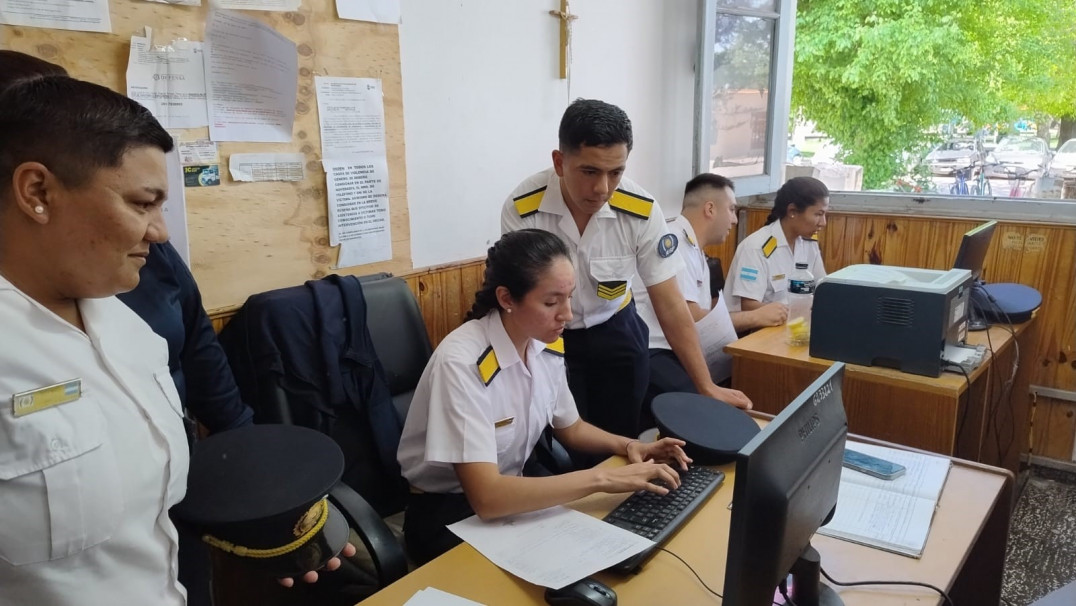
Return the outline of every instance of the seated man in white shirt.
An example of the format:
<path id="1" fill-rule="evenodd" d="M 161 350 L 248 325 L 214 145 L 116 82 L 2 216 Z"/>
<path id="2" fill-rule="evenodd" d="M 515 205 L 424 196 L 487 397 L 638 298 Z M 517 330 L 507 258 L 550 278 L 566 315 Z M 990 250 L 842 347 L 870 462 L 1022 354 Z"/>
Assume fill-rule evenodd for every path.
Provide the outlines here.
<path id="1" fill-rule="evenodd" d="M 787 307 L 780 303 L 771 303 L 751 311 L 729 312 L 720 292 L 716 301 L 711 296 L 710 273 L 704 248 L 724 242 L 733 226 L 737 225 L 735 193 L 732 181 L 721 175 L 703 173 L 687 182 L 681 215 L 669 221 L 668 230 L 682 240 L 682 244 L 675 253 L 682 256 L 684 262 L 676 277 L 696 326 L 715 384 L 731 377 L 731 357 L 723 352 L 723 347 L 737 338 L 737 333 L 760 327 L 782 325 L 787 318 Z M 658 394 L 672 391 L 695 392 L 694 385 L 670 347 L 661 329 L 649 299 L 644 290 L 636 295 L 638 313 L 649 329 L 650 381 L 643 413 L 644 424 L 649 418 L 649 401 Z"/>

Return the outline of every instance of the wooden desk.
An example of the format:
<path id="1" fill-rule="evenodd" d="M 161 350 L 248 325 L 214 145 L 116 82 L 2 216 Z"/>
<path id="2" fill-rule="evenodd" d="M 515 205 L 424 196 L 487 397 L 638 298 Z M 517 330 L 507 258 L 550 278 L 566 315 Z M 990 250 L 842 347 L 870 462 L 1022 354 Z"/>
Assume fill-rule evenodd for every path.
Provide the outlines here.
<path id="1" fill-rule="evenodd" d="M 1013 337 L 1007 327 L 993 326 L 986 331 L 968 333 L 970 345 L 984 344 L 995 351 L 970 376 L 968 381 L 960 374 L 945 372 L 937 378 L 914 375 L 887 368 L 847 364 L 843 394 L 850 432 L 933 452 L 999 466 L 1017 473 L 1020 465 L 1020 454 L 1027 451 L 1030 428 L 1028 419 L 1030 360 L 1037 338 L 1035 318 L 1013 328 L 1023 356 L 1017 376 L 1011 388 L 1003 388 L 1009 378 L 1016 350 Z M 726 346 L 733 359 L 732 387 L 746 392 L 759 412 L 776 414 L 831 365 L 832 361 L 809 356 L 809 346 L 790 346 L 786 344 L 784 326 L 760 330 Z"/>
<path id="2" fill-rule="evenodd" d="M 912 580 L 926 582 L 948 590 L 956 604 L 999 604 L 1013 479 L 1007 471 L 954 460 L 922 558 L 918 560 L 819 535 L 811 543 L 821 552 L 823 568 L 838 581 L 877 580 Z M 542 589 L 499 569 L 468 545 L 464 543 L 362 602 L 361 606 L 399 606 L 420 590 L 430 586 L 488 605 L 545 604 Z M 735 473 L 733 464 L 720 467 L 727 475 L 725 482 L 698 513 L 665 546 L 688 562 L 712 589 L 723 593 L 725 559 L 731 516 L 728 506 L 732 498 Z M 659 604 L 721 604 L 721 599 L 709 593 L 680 561 L 660 551 L 634 576 L 623 577 L 602 573 L 595 576 L 618 592 L 618 603 L 625 606 Z M 847 605 L 923 605 L 941 602 L 936 593 L 921 587 L 872 586 L 836 589 Z M 579 500 L 570 506 L 600 518 L 623 500 L 626 496 L 601 494 Z M 618 457 L 605 464 L 623 465 L 625 459 Z"/>

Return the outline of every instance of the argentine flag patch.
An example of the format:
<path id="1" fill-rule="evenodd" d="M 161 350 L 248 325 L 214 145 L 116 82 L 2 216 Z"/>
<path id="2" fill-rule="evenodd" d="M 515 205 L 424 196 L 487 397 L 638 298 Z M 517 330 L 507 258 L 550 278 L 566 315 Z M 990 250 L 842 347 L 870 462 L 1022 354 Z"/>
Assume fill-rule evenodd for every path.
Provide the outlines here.
<path id="1" fill-rule="evenodd" d="M 740 271 L 740 279 L 746 281 L 753 282 L 757 280 L 759 271 L 757 269 L 746 267 L 742 267 Z"/>

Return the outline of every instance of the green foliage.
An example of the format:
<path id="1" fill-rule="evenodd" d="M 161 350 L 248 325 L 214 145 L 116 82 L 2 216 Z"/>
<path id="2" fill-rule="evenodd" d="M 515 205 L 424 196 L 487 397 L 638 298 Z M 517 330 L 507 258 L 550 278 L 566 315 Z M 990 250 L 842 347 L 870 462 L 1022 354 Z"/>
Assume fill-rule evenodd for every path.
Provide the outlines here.
<path id="1" fill-rule="evenodd" d="M 1072 31 L 1076 6 L 1071 0 L 980 0 L 973 2 L 946 0 L 799 0 L 792 100 L 793 112 L 814 123 L 845 150 L 843 160 L 864 166 L 864 188 L 876 188 L 909 171 L 906 151 L 931 143 L 930 128 L 958 116 L 976 125 L 1010 121 L 1021 113 L 1045 112 L 1055 116 L 1076 112 L 1076 35 Z"/>

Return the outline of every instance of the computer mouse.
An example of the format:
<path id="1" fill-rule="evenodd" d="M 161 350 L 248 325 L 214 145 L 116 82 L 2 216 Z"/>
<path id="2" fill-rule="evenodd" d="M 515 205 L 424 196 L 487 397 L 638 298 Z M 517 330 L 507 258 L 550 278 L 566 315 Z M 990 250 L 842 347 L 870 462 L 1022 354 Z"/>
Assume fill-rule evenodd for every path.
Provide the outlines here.
<path id="1" fill-rule="evenodd" d="M 547 589 L 545 593 L 545 601 L 551 605 L 576 606 L 616 606 L 617 602 L 616 593 L 606 585 L 592 578 L 588 577 L 559 589 Z"/>

